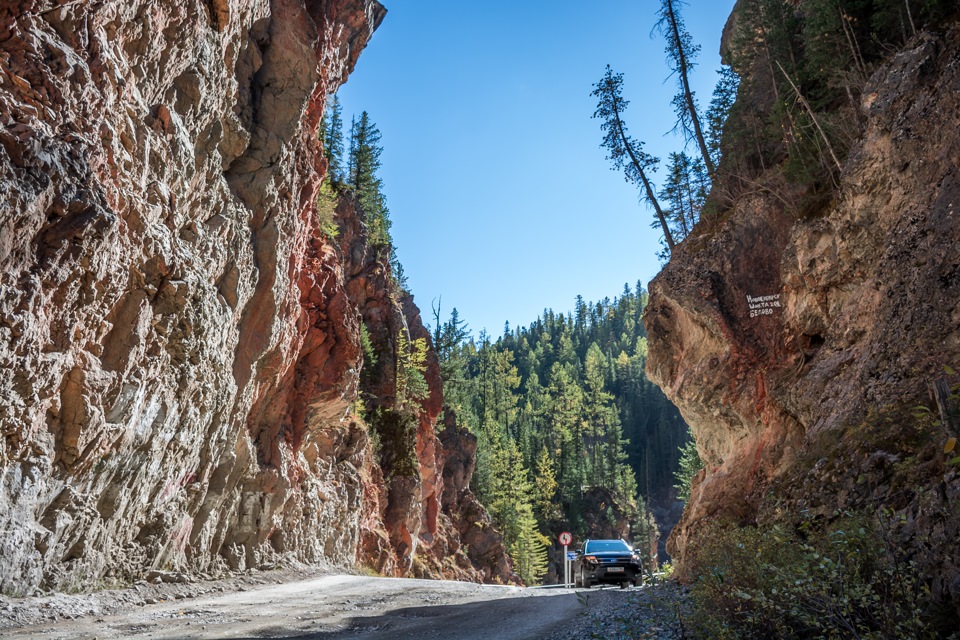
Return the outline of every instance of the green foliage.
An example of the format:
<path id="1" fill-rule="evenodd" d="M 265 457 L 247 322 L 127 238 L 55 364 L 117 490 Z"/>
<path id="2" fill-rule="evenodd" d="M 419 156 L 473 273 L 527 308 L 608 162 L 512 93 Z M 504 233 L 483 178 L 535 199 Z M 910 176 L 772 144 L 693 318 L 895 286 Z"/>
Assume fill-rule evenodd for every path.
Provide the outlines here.
<path id="1" fill-rule="evenodd" d="M 514 570 L 526 584 L 535 584 L 547 571 L 547 555 L 546 550 L 549 540 L 540 533 L 531 502 L 533 488 L 519 451 L 514 441 L 508 440 L 500 445 L 494 445 L 490 463 L 490 485 L 486 503 L 493 519 L 503 536 L 513 563 Z"/>
<path id="2" fill-rule="evenodd" d="M 323 153 L 328 162 L 327 181 L 339 185 L 343 183 L 345 177 L 343 163 L 344 148 L 343 133 L 342 108 L 338 97 L 334 94 L 330 99 L 330 103 L 324 115 L 320 130 L 320 138 L 323 145 Z"/>
<path id="3" fill-rule="evenodd" d="M 660 199 L 666 209 L 666 213 L 674 239 L 680 241 L 687 237 L 700 218 L 700 215 L 710 189 L 710 181 L 703 163 L 698 159 L 691 159 L 685 152 L 670 154 L 667 170 L 667 175 L 660 193 Z"/>
<path id="4" fill-rule="evenodd" d="M 563 516 L 559 508 L 557 499 L 559 486 L 557 482 L 551 457 L 547 450 L 543 448 L 537 460 L 535 470 L 534 503 L 534 508 L 539 521 L 549 526 L 559 522 Z"/>
<path id="5" fill-rule="evenodd" d="M 406 407 L 413 403 L 423 400 L 429 395 L 429 388 L 424 376 L 428 346 L 425 338 L 418 338 L 411 341 L 405 328 L 398 332 L 396 340 L 396 401 L 398 407 Z"/>
<path id="6" fill-rule="evenodd" d="M 807 186 L 812 194 L 835 188 L 840 164 L 863 128 L 860 110 L 862 89 L 878 64 L 900 48 L 922 27 L 936 28 L 950 14 L 956 12 L 956 0 L 805 0 L 798 9 L 791 0 L 747 0 L 738 5 L 738 30 L 729 54 L 742 77 L 751 101 L 733 106 L 723 134 L 727 156 L 724 172 L 726 189 L 739 182 L 741 189 L 754 189 L 756 178 L 766 170 L 783 163 L 784 174 L 790 181 Z"/>
<path id="7" fill-rule="evenodd" d="M 677 483 L 673 485 L 677 492 L 677 499 L 682 500 L 684 503 L 689 502 L 692 478 L 704 465 L 698 454 L 695 441 L 691 438 L 686 444 L 681 447 L 681 454 L 679 462 L 679 467 L 673 475 Z"/>
<path id="8" fill-rule="evenodd" d="M 330 238 L 336 238 L 339 234 L 339 228 L 336 222 L 335 212 L 338 202 L 338 198 L 336 193 L 328 181 L 324 181 L 321 185 L 318 194 L 316 207 L 317 211 L 318 222 L 321 232 Z"/>
<path id="9" fill-rule="evenodd" d="M 461 319 L 457 309 L 453 307 L 448 322 L 441 322 L 441 300 L 433 308 L 434 323 L 433 342 L 440 364 L 446 404 L 459 413 L 463 413 L 464 393 L 469 383 L 467 369 L 470 358 L 468 339 L 470 332 L 466 322 Z"/>
<path id="10" fill-rule="evenodd" d="M 360 341 L 363 358 L 363 362 L 366 369 L 371 369 L 376 366 L 378 360 L 378 356 L 373 346 L 369 331 L 365 323 L 361 321 L 360 326 Z"/>
<path id="11" fill-rule="evenodd" d="M 647 294 L 638 283 L 636 291 L 625 285 L 622 297 L 590 304 L 578 298 L 575 311 L 566 315 L 547 310 L 528 327 L 507 330 L 496 342 L 482 332 L 477 341 L 471 338 L 464 322 L 455 311 L 447 322 L 440 322 L 440 308 L 434 307 L 435 328 L 433 332 L 444 384 L 446 402 L 478 438 L 477 464 L 472 487 L 485 505 L 500 501 L 498 474 L 504 474 L 503 451 L 515 449 L 530 485 L 528 500 L 542 532 L 558 533 L 561 527 L 569 527 L 579 535 L 588 533 L 588 522 L 581 510 L 585 493 L 595 489 L 610 496 L 636 526 L 635 535 L 653 531 L 640 494 L 666 500 L 672 493 L 672 477 L 687 430 L 677 411 L 645 376 L 646 342 L 641 318 Z"/>
<path id="12" fill-rule="evenodd" d="M 695 61 L 701 47 L 695 43 L 686 28 L 681 13 L 682 0 L 661 0 L 656 28 L 666 40 L 667 61 L 671 69 L 671 77 L 675 77 L 677 84 L 677 93 L 672 101 L 677 117 L 677 128 L 682 132 L 685 143 L 694 142 L 700 149 L 702 162 L 711 176 L 715 173 L 715 167 L 701 125 L 696 97 L 690 86 L 689 77 L 696 65 Z"/>
<path id="13" fill-rule="evenodd" d="M 645 573 L 649 575 L 657 568 L 656 561 L 657 548 L 660 535 L 657 524 L 643 497 L 638 497 L 638 505 L 637 514 L 631 525 L 632 545 L 636 552 L 640 555 Z"/>
<path id="14" fill-rule="evenodd" d="M 375 247 L 391 245 L 389 212 L 382 189 L 383 185 L 378 173 L 382 149 L 380 145 L 381 133 L 365 110 L 359 117 L 352 119 L 347 172 L 347 183 L 354 191 L 365 215 L 367 225 L 369 242 Z"/>
<path id="15" fill-rule="evenodd" d="M 721 145 L 724 128 L 736 100 L 740 79 L 736 72 L 729 65 L 723 65 L 717 73 L 720 77 L 714 90 L 710 104 L 706 114 L 706 142 L 711 157 L 715 165 L 719 165 L 722 155 Z"/>
<path id="16" fill-rule="evenodd" d="M 661 208 L 649 175 L 656 171 L 659 159 L 643 151 L 644 142 L 633 139 L 628 132 L 627 126 L 623 119 L 623 114 L 630 102 L 623 97 L 623 74 L 614 72 L 608 64 L 604 76 L 595 86 L 591 95 L 599 100 L 593 117 L 601 120 L 601 130 L 605 133 L 601 145 L 607 152 L 607 159 L 611 161 L 613 171 L 623 171 L 626 181 L 635 184 L 641 191 L 643 199 L 654 209 L 656 224 L 659 224 L 664 235 L 663 241 L 668 252 L 672 250 L 675 243 L 665 215 Z"/>
<path id="17" fill-rule="evenodd" d="M 916 566 L 898 556 L 886 538 L 882 517 L 848 514 L 824 529 L 816 529 L 808 523 L 800 532 L 777 526 L 762 529 L 716 525 L 696 552 L 695 561 L 700 573 L 693 590 L 696 607 L 695 620 L 705 638 L 823 638 L 827 639 L 866 638 L 880 639 L 937 637 L 925 612 L 929 590 Z"/>
<path id="18" fill-rule="evenodd" d="M 391 284 L 394 290 L 398 292 L 409 292 L 408 278 L 405 273 L 405 270 L 398 258 L 396 247 L 392 247 L 390 259 L 391 269 Z"/>
<path id="19" fill-rule="evenodd" d="M 404 410 L 399 411 L 378 408 L 369 419 L 375 433 L 371 433 L 374 443 L 379 445 L 379 462 L 386 478 L 395 476 L 419 478 L 419 464 L 416 453 L 417 418 L 413 412 Z"/>

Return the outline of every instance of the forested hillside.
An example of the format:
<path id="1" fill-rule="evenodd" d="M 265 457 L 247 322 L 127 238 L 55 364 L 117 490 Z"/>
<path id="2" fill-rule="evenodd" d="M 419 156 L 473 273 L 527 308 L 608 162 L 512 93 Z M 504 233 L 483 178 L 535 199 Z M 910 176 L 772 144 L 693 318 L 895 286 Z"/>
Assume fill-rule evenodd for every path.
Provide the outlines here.
<path id="1" fill-rule="evenodd" d="M 688 430 L 678 411 L 646 377 L 647 341 L 641 318 L 648 295 L 639 281 L 634 290 L 626 284 L 620 297 L 589 304 L 578 296 L 573 313 L 558 313 L 548 309 L 528 327 L 511 330 L 508 325 L 497 340 L 483 331 L 476 337 L 454 308 L 446 319 L 438 302 L 434 310 L 433 342 L 441 367 L 445 405 L 478 440 L 477 465 L 471 485 L 507 542 L 516 573 L 528 584 L 540 580 L 548 570 L 547 548 L 561 530 L 569 529 L 580 539 L 591 536 L 627 536 L 652 557 L 660 537 L 650 512 L 657 511 L 663 535 L 677 518 L 675 480 L 681 448 L 689 441 Z M 340 102 L 333 95 L 321 129 L 330 178 L 323 186 L 318 205 L 321 225 L 329 235 L 338 235 L 334 212 L 340 191 L 354 192 L 364 212 L 372 243 L 389 252 L 394 286 L 399 293 L 406 284 L 389 232 L 389 215 L 379 176 L 380 133 L 366 112 L 352 119 L 346 144 Z M 410 338 L 396 345 L 398 393 L 405 389 L 415 401 L 422 391 L 427 342 Z M 378 347 L 364 330 L 364 378 L 378 367 Z M 373 410 L 377 402 L 361 393 L 361 411 Z M 368 416 L 376 428 L 378 415 Z"/>
<path id="2" fill-rule="evenodd" d="M 677 410 L 644 375 L 648 347 L 641 317 L 648 296 L 640 283 L 633 290 L 626 284 L 620 297 L 587 304 L 578 296 L 573 313 L 558 313 L 548 309 L 527 327 L 505 328 L 502 336 L 495 340 L 483 332 L 475 339 L 455 308 L 444 322 L 439 308 L 434 308 L 434 343 L 441 362 L 446 403 L 480 440 L 474 488 L 505 535 L 518 573 L 527 580 L 537 579 L 544 568 L 544 547 L 559 531 L 569 528 L 577 538 L 625 533 L 627 524 L 638 547 L 649 549 L 652 535 L 647 505 L 674 501 L 673 475 L 688 432 Z"/>

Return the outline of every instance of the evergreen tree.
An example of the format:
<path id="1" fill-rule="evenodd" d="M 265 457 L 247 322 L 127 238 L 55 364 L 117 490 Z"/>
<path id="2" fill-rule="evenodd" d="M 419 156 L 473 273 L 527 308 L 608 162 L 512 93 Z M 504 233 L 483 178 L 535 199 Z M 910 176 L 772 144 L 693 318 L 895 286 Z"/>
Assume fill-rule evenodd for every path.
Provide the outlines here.
<path id="1" fill-rule="evenodd" d="M 355 192 L 365 215 L 370 241 L 373 246 L 386 246 L 391 245 L 389 213 L 382 190 L 382 182 L 378 175 L 381 164 L 380 157 L 383 149 L 380 145 L 381 134 L 367 112 L 363 111 L 359 118 L 353 118 L 351 128 L 348 184 Z"/>
<path id="2" fill-rule="evenodd" d="M 528 473 L 515 443 L 509 439 L 498 446 L 494 446 L 491 458 L 491 471 L 489 494 L 483 497 L 489 508 L 491 516 L 503 536 L 514 565 L 514 570 L 526 584 L 534 584 L 546 572 L 547 562 L 546 547 L 549 542 L 539 531 L 531 503 L 533 488 L 528 478 Z"/>
<path id="3" fill-rule="evenodd" d="M 677 76 L 678 92 L 673 101 L 678 119 L 678 125 L 687 141 L 694 140 L 698 146 L 709 175 L 712 177 L 716 172 L 701 125 L 694 93 L 690 87 L 689 76 L 695 67 L 695 58 L 701 48 L 694 43 L 686 28 L 679 10 L 682 0 L 661 0 L 657 27 L 667 42 L 666 50 L 673 75 Z"/>
<path id="4" fill-rule="evenodd" d="M 685 503 L 689 501 L 690 495 L 692 478 L 704 465 L 699 456 L 695 442 L 692 438 L 680 448 L 681 454 L 678 468 L 674 473 L 676 483 L 674 487 L 677 491 L 677 499 L 681 500 Z"/>
<path id="5" fill-rule="evenodd" d="M 647 174 L 656 170 L 659 160 L 643 151 L 643 143 L 632 139 L 627 132 L 627 128 L 621 116 L 629 104 L 622 96 L 623 75 L 614 73 L 608 64 L 602 80 L 596 84 L 592 96 L 599 98 L 598 105 L 593 117 L 602 120 L 601 129 L 606 133 L 601 146 L 608 151 L 607 159 L 612 162 L 614 170 L 623 170 L 627 181 L 632 182 L 643 189 L 644 198 L 653 209 L 662 231 L 667 250 L 672 253 L 675 243 L 664 212 L 661 208 Z"/>
<path id="6" fill-rule="evenodd" d="M 512 329 L 495 342 L 484 331 L 474 342 L 458 313 L 441 323 L 439 306 L 434 309 L 434 336 L 445 381 L 457 381 L 445 386 L 446 402 L 456 408 L 459 420 L 478 436 L 477 464 L 472 486 L 483 503 L 489 505 L 496 525 L 505 533 L 515 564 L 527 570 L 532 552 L 525 545 L 536 537 L 522 506 L 526 502 L 541 534 L 569 528 L 581 536 L 590 534 L 585 516 L 585 496 L 610 494 L 635 527 L 634 536 L 655 536 L 640 495 L 662 502 L 672 500 L 674 474 L 687 431 L 676 409 L 645 377 L 646 341 L 641 317 L 648 297 L 640 283 L 635 290 L 626 284 L 621 297 L 588 304 L 580 297 L 572 314 L 560 314 L 548 309 L 527 327 Z"/>
<path id="7" fill-rule="evenodd" d="M 550 543 L 550 539 L 543 535 L 538 528 L 538 523 L 528 502 L 520 506 L 517 515 L 517 536 L 508 546 L 508 551 L 513 561 L 513 566 L 515 571 L 527 585 L 537 584 L 547 572 L 549 566 L 547 548 Z"/>
<path id="8" fill-rule="evenodd" d="M 541 451 L 536 463 L 534 495 L 534 505 L 539 521 L 547 525 L 554 523 L 562 517 L 557 498 L 558 485 L 553 468 L 552 457 L 545 447 Z"/>
<path id="9" fill-rule="evenodd" d="M 324 155 L 328 162 L 327 178 L 337 186 L 344 181 L 344 171 L 343 162 L 344 151 L 342 109 L 338 96 L 334 94 L 330 99 L 330 103 L 325 112 L 321 128 L 321 137 Z"/>
<path id="10" fill-rule="evenodd" d="M 711 186 L 703 164 L 699 159 L 692 159 L 684 153 L 670 153 L 666 178 L 659 197 L 669 208 L 667 212 L 675 238 L 681 240 L 691 233 L 698 221 Z"/>
<path id="11" fill-rule="evenodd" d="M 426 367 L 426 359 L 428 346 L 425 338 L 410 339 L 405 328 L 397 333 L 396 352 L 396 396 L 397 404 L 401 408 L 422 400 L 429 395 L 429 389 L 424 374 Z"/>
<path id="12" fill-rule="evenodd" d="M 739 85 L 739 77 L 730 66 L 724 65 L 718 72 L 720 77 L 715 88 L 711 102 L 706 114 L 707 129 L 706 140 L 708 151 L 715 165 L 719 165 L 721 156 L 721 139 L 724 127 L 735 102 Z"/>
<path id="13" fill-rule="evenodd" d="M 693 202 L 690 177 L 691 165 L 689 158 L 684 152 L 671 153 L 668 161 L 666 177 L 660 195 L 661 199 L 668 208 L 668 217 L 675 237 L 681 240 L 687 236 L 695 223 L 699 213 L 699 206 Z"/>

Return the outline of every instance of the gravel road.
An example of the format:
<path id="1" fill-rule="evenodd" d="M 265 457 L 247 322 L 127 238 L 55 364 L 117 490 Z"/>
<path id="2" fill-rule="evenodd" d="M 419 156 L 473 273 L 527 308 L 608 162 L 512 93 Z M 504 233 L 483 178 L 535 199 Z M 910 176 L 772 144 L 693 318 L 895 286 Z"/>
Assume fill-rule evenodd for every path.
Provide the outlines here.
<path id="1" fill-rule="evenodd" d="M 204 589 L 195 585 L 163 595 L 145 598 L 140 602 L 128 597 L 130 589 L 115 593 L 114 599 L 125 606 L 109 606 L 110 596 L 52 596 L 0 602 L 2 613 L 17 613 L 32 624 L 19 625 L 0 619 L 0 638 L 27 638 L 39 640 L 104 640 L 109 638 L 194 639 L 286 638 L 329 640 L 387 638 L 401 640 L 406 638 L 521 639 L 547 638 L 561 630 L 584 608 L 571 590 L 537 590 L 456 582 L 335 575 L 281 584 L 255 586 L 225 593 L 195 595 Z M 167 596 L 168 600 L 147 604 Z"/>
<path id="2" fill-rule="evenodd" d="M 220 639 L 359 640 L 455 639 L 470 640 L 560 640 L 688 637 L 681 623 L 688 603 L 682 589 L 669 582 L 637 589 L 533 589 L 444 581 L 381 578 L 350 575 L 313 575 L 295 571 L 253 572 L 218 580 L 176 583 L 142 583 L 127 589 L 100 591 L 85 595 L 50 594 L 27 598 L 0 597 L 0 639 L 59 640 L 153 639 L 160 640 Z"/>

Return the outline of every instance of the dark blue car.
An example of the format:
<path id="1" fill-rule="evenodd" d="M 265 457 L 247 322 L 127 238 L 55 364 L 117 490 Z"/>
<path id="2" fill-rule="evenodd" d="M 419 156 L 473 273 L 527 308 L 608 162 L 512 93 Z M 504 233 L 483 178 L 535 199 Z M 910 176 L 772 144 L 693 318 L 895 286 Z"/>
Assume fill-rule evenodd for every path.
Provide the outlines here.
<path id="1" fill-rule="evenodd" d="M 579 550 L 573 564 L 575 586 L 588 588 L 599 583 L 608 583 L 619 584 L 621 588 L 625 588 L 631 583 L 637 586 L 641 586 L 643 575 L 642 563 L 638 554 L 623 540 L 587 540 L 584 544 L 583 549 Z"/>

